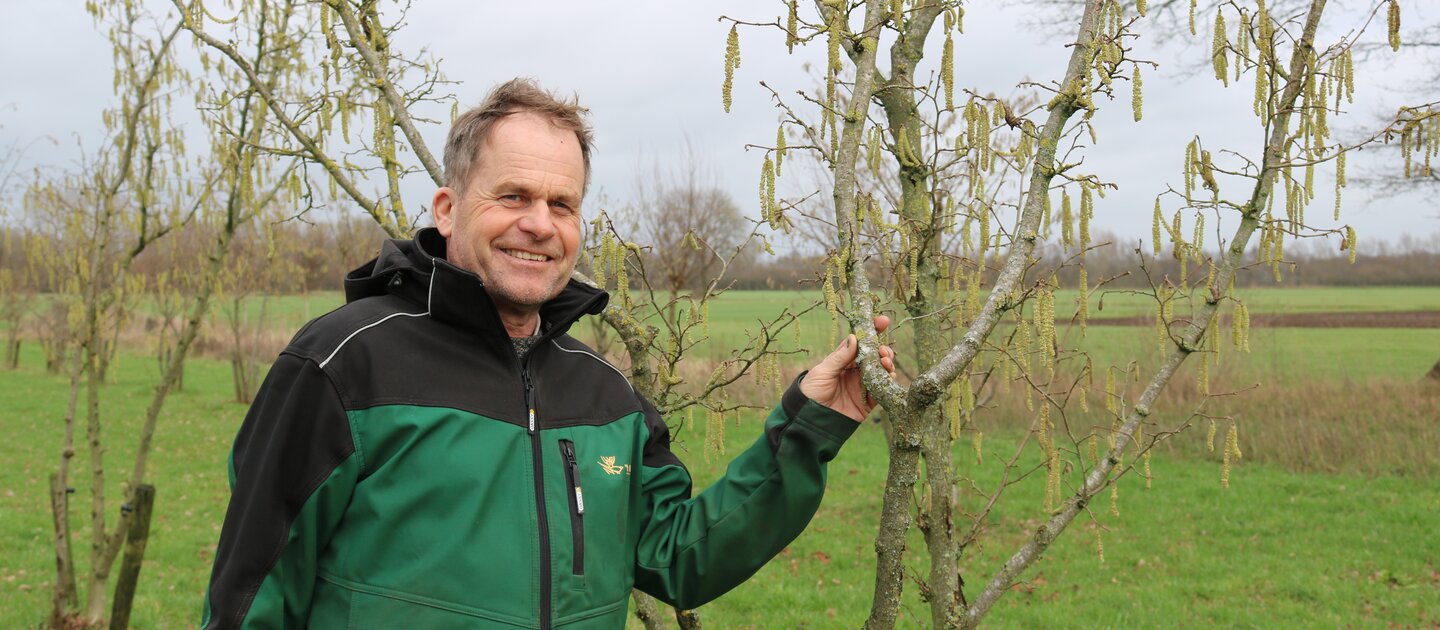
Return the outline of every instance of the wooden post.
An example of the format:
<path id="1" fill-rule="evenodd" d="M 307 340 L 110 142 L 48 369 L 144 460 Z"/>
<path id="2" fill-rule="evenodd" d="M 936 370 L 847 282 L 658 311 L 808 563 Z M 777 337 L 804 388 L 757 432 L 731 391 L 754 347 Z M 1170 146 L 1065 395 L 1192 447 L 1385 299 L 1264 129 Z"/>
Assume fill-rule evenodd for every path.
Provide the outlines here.
<path id="1" fill-rule="evenodd" d="M 131 507 L 134 511 L 128 532 L 125 551 L 117 581 L 109 627 L 112 630 L 124 630 L 128 628 L 131 609 L 139 578 L 148 537 L 155 491 L 154 485 L 142 484 L 137 487 Z"/>

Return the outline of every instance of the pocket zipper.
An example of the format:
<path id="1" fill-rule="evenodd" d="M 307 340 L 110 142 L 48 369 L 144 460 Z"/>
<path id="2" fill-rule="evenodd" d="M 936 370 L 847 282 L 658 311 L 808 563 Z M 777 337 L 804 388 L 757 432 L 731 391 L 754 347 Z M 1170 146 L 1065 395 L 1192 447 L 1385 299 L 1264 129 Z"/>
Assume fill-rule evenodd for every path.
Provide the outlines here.
<path id="1" fill-rule="evenodd" d="M 559 445 L 566 464 L 566 476 L 567 482 L 572 490 L 569 494 L 569 499 L 573 545 L 573 571 L 576 576 L 584 575 L 584 540 L 583 517 L 585 509 L 578 462 L 573 442 L 569 440 L 560 440 Z"/>

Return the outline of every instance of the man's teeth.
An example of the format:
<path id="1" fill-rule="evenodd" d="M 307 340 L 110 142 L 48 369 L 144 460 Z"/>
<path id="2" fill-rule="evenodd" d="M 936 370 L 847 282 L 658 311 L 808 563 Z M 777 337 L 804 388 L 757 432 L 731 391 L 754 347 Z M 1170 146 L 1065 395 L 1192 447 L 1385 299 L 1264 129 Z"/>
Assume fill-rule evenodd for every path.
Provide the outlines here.
<path id="1" fill-rule="evenodd" d="M 549 260 L 549 257 L 541 254 L 536 254 L 528 252 L 516 250 L 504 250 L 508 255 L 525 260 L 544 262 Z"/>

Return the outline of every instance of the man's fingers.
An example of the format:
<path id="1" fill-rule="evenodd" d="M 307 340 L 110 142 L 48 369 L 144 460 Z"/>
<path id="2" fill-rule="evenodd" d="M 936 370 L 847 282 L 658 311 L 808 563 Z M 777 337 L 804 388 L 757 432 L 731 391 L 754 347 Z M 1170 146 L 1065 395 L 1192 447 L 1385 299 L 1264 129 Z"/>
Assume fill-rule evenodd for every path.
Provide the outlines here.
<path id="1" fill-rule="evenodd" d="M 821 362 L 834 373 L 838 373 L 853 362 L 858 354 L 858 344 L 855 335 L 851 334 L 829 355 Z"/>
<path id="2" fill-rule="evenodd" d="M 889 326 L 891 322 L 890 318 L 885 315 L 876 315 L 873 321 L 876 331 L 883 333 Z"/>

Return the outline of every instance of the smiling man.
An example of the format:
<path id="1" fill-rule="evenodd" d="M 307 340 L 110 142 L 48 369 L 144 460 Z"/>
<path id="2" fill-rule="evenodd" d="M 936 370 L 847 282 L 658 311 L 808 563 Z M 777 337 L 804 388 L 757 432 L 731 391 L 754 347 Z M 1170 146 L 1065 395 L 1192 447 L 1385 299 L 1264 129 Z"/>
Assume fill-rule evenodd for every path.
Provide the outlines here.
<path id="1" fill-rule="evenodd" d="M 503 84 L 453 124 L 445 149 L 447 185 L 431 200 L 435 227 L 384 244 L 378 257 L 346 277 L 347 304 L 305 326 L 279 356 L 238 433 L 230 461 L 232 493 L 204 606 L 205 628 L 472 628 L 623 628 L 632 585 L 682 608 L 698 607 L 748 578 L 804 529 L 824 494 L 826 464 L 871 409 L 853 364 L 858 346 L 852 336 L 793 385 L 767 419 L 763 433 L 714 485 L 692 499 L 690 475 L 671 451 L 665 422 L 621 373 L 565 332 L 578 318 L 604 309 L 608 295 L 571 279 L 581 240 L 581 207 L 589 170 L 591 135 L 578 105 L 553 97 L 525 79 Z M 882 347 L 882 364 L 893 369 L 893 352 Z"/>

